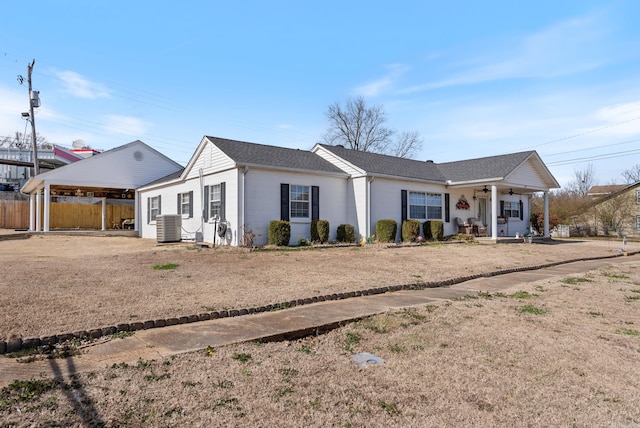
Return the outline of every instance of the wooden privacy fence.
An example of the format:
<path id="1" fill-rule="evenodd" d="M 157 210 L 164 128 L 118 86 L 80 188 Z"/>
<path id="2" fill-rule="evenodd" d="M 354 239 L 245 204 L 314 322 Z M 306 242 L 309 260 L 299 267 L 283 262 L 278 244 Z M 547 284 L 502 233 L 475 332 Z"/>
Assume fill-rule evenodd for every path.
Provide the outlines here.
<path id="1" fill-rule="evenodd" d="M 0 228 L 5 229 L 27 229 L 29 226 L 29 201 L 19 200 L 0 200 Z"/>
<path id="2" fill-rule="evenodd" d="M 50 205 L 50 229 L 102 229 L 102 204 L 84 204 L 53 202 Z M 0 200 L 0 228 L 11 229 L 29 228 L 29 201 Z M 115 223 L 121 225 L 122 219 L 134 219 L 134 205 L 106 205 L 106 229 L 112 229 Z M 44 224 L 43 214 L 41 215 L 41 228 Z"/>

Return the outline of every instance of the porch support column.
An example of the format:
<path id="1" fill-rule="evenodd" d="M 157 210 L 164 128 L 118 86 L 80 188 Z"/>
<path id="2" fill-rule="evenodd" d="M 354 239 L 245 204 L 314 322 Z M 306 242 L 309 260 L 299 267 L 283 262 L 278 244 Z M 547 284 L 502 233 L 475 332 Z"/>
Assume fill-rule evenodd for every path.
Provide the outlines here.
<path id="1" fill-rule="evenodd" d="M 50 184 L 45 184 L 44 191 L 44 231 L 49 233 L 50 229 Z"/>
<path id="2" fill-rule="evenodd" d="M 41 208 L 42 192 L 42 188 L 38 188 L 36 192 L 36 210 L 35 227 L 35 231 L 39 232 L 41 229 Z"/>
<path id="3" fill-rule="evenodd" d="M 102 211 L 101 212 L 101 216 L 102 226 L 101 230 L 104 231 L 106 230 L 106 197 L 102 197 L 101 202 Z"/>
<path id="4" fill-rule="evenodd" d="M 544 238 L 548 238 L 550 234 L 549 227 L 549 198 L 548 191 L 544 192 L 543 196 L 544 206 Z"/>
<path id="5" fill-rule="evenodd" d="M 32 231 L 32 232 L 36 230 L 36 207 L 35 209 L 36 201 L 36 194 L 32 193 L 30 195 L 30 203 L 29 224 L 29 230 Z"/>
<path id="6" fill-rule="evenodd" d="M 491 185 L 491 239 L 497 241 L 497 233 L 498 225 L 497 221 L 498 213 L 498 202 L 497 185 Z"/>

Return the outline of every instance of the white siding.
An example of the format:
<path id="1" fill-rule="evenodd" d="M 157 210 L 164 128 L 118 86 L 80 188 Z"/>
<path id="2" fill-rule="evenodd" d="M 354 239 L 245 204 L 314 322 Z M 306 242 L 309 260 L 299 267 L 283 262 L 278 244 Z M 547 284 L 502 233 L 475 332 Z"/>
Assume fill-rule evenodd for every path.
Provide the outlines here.
<path id="1" fill-rule="evenodd" d="M 90 187 L 102 187 L 127 188 L 134 189 L 180 170 L 181 166 L 162 155 L 141 142 L 133 142 L 115 149 L 76 162 L 66 166 L 40 175 L 39 177 L 51 184 L 66 185 L 74 185 Z"/>
<path id="2" fill-rule="evenodd" d="M 270 221 L 280 219 L 280 183 L 286 183 L 292 185 L 319 186 L 320 208 L 319 218 L 330 222 L 330 240 L 335 240 L 337 227 L 340 223 L 348 223 L 346 202 L 347 198 L 347 180 L 342 178 L 287 172 L 278 172 L 256 169 L 249 170 L 245 177 L 245 224 L 256 234 L 255 245 L 266 245 L 268 238 L 268 226 Z M 296 244 L 300 238 L 310 239 L 310 220 L 301 220 L 291 219 L 291 244 Z"/>
<path id="3" fill-rule="evenodd" d="M 349 224 L 354 225 L 356 238 L 360 242 L 361 237 L 373 234 L 375 229 L 368 231 L 367 224 L 369 218 L 368 213 L 369 206 L 368 191 L 368 177 L 360 177 L 350 180 L 353 191 L 353 199 L 354 211 L 352 215 L 349 219 Z"/>
<path id="4" fill-rule="evenodd" d="M 400 235 L 400 231 L 402 219 L 402 204 L 401 191 L 414 192 L 437 193 L 442 195 L 442 215 L 441 220 L 445 221 L 445 212 L 444 193 L 452 193 L 444 186 L 433 184 L 427 184 L 408 181 L 392 180 L 384 179 L 377 177 L 371 184 L 371 200 L 372 212 L 370 221 L 371 233 L 375 233 L 376 224 L 378 220 L 385 219 L 394 219 L 398 224 L 398 238 Z M 444 223 L 444 234 L 448 235 L 456 233 L 457 229 L 454 222 L 455 216 L 451 215 L 450 221 Z M 457 199 L 450 198 L 450 208 L 455 206 Z M 421 224 L 425 221 L 421 219 Z"/>
<path id="5" fill-rule="evenodd" d="M 215 172 L 231 168 L 235 165 L 234 161 L 221 151 L 212 143 L 207 140 L 199 155 L 194 161 L 192 166 L 188 173 L 187 179 L 199 177 L 199 171 L 202 169 L 204 175 L 215 173 Z"/>
<path id="6" fill-rule="evenodd" d="M 341 158 L 326 150 L 322 147 L 317 146 L 315 154 L 321 157 L 347 173 L 352 176 L 356 176 L 363 175 L 365 172 L 362 170 L 355 167 Z"/>
<path id="7" fill-rule="evenodd" d="M 526 187 L 532 189 L 547 190 L 547 185 L 544 181 L 543 176 L 535 169 L 530 161 L 524 163 L 514 170 L 505 180 L 504 185 L 509 185 Z"/>
<path id="8" fill-rule="evenodd" d="M 161 196 L 161 214 L 178 214 L 177 194 L 193 191 L 193 218 L 183 215 L 182 224 L 183 231 L 182 233 L 183 239 L 193 239 L 196 232 L 203 232 L 204 241 L 209 243 L 213 242 L 215 224 L 206 222 L 203 224 L 202 216 L 203 208 L 203 189 L 200 185 L 199 176 L 174 185 L 142 192 L 140 196 L 142 220 L 141 235 L 144 238 L 156 238 L 156 227 L 155 222 L 148 222 L 147 213 L 147 199 L 159 195 Z M 228 225 L 228 237 L 222 241 L 218 238 L 216 244 L 222 243 L 230 245 L 237 245 L 238 232 L 238 205 L 237 201 L 238 187 L 238 175 L 235 169 L 220 173 L 203 176 L 203 186 L 215 185 L 225 182 L 225 214 Z"/>

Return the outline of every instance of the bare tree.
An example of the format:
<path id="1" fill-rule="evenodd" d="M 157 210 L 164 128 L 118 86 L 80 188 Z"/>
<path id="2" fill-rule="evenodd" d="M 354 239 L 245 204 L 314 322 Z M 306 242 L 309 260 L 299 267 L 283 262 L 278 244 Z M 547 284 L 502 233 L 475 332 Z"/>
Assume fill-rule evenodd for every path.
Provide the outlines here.
<path id="1" fill-rule="evenodd" d="M 326 115 L 329 120 L 329 127 L 321 139 L 328 145 L 344 145 L 353 150 L 395 155 L 401 157 L 411 157 L 421 148 L 422 140 L 417 131 L 401 133 L 396 141 L 391 140 L 397 131 L 385 126 L 387 119 L 386 114 L 382 106 L 378 105 L 367 107 L 364 98 L 349 99 L 344 107 L 336 102 L 328 107 Z"/>
<path id="2" fill-rule="evenodd" d="M 417 131 L 402 131 L 399 135 L 393 148 L 393 155 L 398 157 L 405 158 L 413 158 L 418 150 L 422 147 L 422 139 Z"/>
<path id="3" fill-rule="evenodd" d="M 640 181 L 640 164 L 636 164 L 636 165 L 624 171 L 622 174 L 628 184 L 634 183 Z"/>
<path id="4" fill-rule="evenodd" d="M 582 197 L 586 196 L 588 192 L 596 183 L 595 174 L 595 170 L 592 164 L 587 164 L 589 165 L 582 170 L 576 169 L 574 171 L 574 181 L 570 182 L 568 186 L 569 191 L 573 192 Z"/>
<path id="5" fill-rule="evenodd" d="M 0 147 L 14 148 L 21 149 L 27 149 L 31 148 L 32 141 L 31 134 L 24 134 L 18 131 L 12 136 L 8 136 L 0 137 Z M 36 133 L 36 140 L 38 147 L 43 148 L 51 148 L 52 144 L 48 142 L 46 138 L 38 133 Z"/>

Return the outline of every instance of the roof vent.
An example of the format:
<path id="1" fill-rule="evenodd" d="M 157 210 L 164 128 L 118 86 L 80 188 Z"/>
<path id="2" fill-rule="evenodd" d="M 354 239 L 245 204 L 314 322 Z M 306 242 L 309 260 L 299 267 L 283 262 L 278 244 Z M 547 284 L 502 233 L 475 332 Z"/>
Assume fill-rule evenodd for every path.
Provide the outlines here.
<path id="1" fill-rule="evenodd" d="M 432 160 L 427 160 L 424 162 L 429 163 L 434 163 L 434 161 Z"/>

